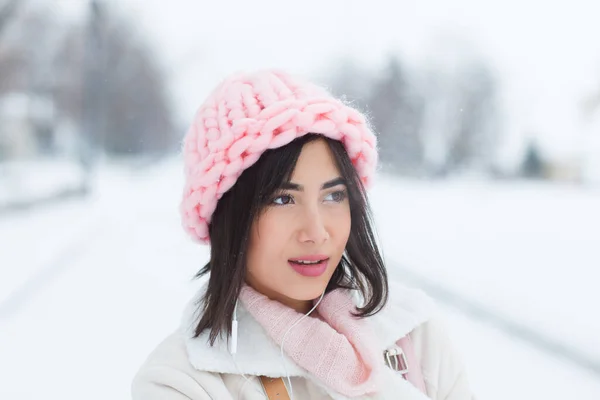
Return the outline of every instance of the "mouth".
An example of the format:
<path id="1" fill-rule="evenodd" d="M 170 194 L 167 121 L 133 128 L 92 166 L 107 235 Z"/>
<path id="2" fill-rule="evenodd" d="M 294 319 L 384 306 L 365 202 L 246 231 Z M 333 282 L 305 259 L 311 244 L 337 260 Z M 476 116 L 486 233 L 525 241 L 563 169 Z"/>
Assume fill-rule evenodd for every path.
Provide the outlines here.
<path id="1" fill-rule="evenodd" d="M 309 256 L 292 259 L 288 260 L 288 264 L 298 273 L 301 275 L 309 277 L 317 277 L 323 274 L 326 270 L 329 262 L 329 258 L 325 256 L 318 255 L 316 256 Z"/>

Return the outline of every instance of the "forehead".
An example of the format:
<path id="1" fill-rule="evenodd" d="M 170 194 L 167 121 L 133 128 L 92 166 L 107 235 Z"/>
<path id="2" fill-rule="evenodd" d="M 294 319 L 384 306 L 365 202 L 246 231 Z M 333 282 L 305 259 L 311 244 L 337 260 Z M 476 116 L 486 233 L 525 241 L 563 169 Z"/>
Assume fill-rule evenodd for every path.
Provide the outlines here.
<path id="1" fill-rule="evenodd" d="M 307 183 L 314 182 L 320 184 L 326 181 L 340 176 L 340 172 L 338 168 L 333 154 L 328 145 L 324 139 L 317 139 L 304 145 L 300 154 L 294 170 L 291 177 L 291 181 L 295 183 Z"/>

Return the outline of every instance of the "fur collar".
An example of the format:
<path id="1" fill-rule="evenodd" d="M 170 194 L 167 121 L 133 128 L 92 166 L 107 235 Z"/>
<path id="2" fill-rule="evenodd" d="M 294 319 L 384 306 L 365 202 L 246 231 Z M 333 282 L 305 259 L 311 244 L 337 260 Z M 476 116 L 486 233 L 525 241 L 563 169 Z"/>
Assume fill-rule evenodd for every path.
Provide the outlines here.
<path id="1" fill-rule="evenodd" d="M 281 361 L 280 348 L 271 340 L 258 322 L 250 315 L 241 302 L 238 303 L 237 315 L 239 327 L 237 353 L 234 358 L 230 353 L 226 340 L 218 338 L 214 346 L 208 345 L 208 332 L 204 332 L 197 338 L 192 337 L 198 318 L 196 303 L 206 289 L 206 284 L 187 305 L 182 320 L 182 328 L 190 362 L 196 369 L 210 372 L 274 377 L 293 376 L 309 379 L 329 393 L 332 398 L 342 400 L 346 398 L 330 391 L 311 378 L 308 372 L 294 363 L 285 353 L 284 356 L 286 372 Z M 396 282 L 390 282 L 389 300 L 384 309 L 374 316 L 368 317 L 377 335 L 377 339 L 381 349 L 383 363 L 383 351 L 393 345 L 398 340 L 426 321 L 432 316 L 434 309 L 433 301 L 421 291 L 406 287 Z M 406 392 L 407 399 L 425 399 L 424 395 L 390 370 L 386 369 L 387 379 L 387 390 L 394 394 L 390 397 L 380 393 L 378 399 L 397 398 L 404 398 L 398 394 Z M 360 305 L 362 300 L 357 292 L 354 292 L 353 298 L 356 305 Z"/>

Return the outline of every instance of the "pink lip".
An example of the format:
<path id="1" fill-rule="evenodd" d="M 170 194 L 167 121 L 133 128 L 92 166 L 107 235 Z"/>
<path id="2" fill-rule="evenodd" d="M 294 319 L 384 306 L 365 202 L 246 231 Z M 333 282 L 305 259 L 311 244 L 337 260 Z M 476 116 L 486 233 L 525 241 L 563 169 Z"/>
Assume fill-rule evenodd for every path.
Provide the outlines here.
<path id="1" fill-rule="evenodd" d="M 319 254 L 315 254 L 317 255 L 308 255 L 300 257 L 295 258 L 291 258 L 290 261 L 310 261 L 308 262 L 314 261 L 318 261 L 328 259 L 328 256 Z"/>
<path id="2" fill-rule="evenodd" d="M 323 257 L 312 260 L 303 257 L 295 260 L 302 260 L 311 261 L 324 260 L 316 264 L 308 265 L 302 265 L 293 263 L 291 259 L 288 263 L 295 271 L 304 276 L 311 277 L 317 277 L 321 275 L 326 271 L 329 259 L 323 259 Z"/>

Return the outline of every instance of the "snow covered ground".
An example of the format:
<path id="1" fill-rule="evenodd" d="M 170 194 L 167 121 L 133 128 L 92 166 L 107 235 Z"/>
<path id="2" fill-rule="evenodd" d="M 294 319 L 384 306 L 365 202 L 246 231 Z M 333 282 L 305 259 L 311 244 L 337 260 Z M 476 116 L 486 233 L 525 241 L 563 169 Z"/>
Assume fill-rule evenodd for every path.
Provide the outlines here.
<path id="1" fill-rule="evenodd" d="M 570 342 L 580 350 L 600 361 L 600 315 L 597 310 L 600 300 L 597 285 L 600 279 L 600 190 L 582 189 L 575 186 L 551 186 L 547 184 L 534 183 L 412 182 L 382 179 L 374 191 L 372 199 L 386 258 L 440 285 L 449 287 L 470 299 L 531 328 L 546 333 L 553 339 Z"/>
<path id="2" fill-rule="evenodd" d="M 70 195 L 86 191 L 85 182 L 86 178 L 85 172 L 80 164 L 74 160 L 57 157 L 50 157 L 46 159 L 37 159 L 0 162 L 0 211 L 6 207 L 50 199 L 60 196 Z"/>
<path id="3" fill-rule="evenodd" d="M 176 206 L 181 189 L 181 168 L 177 163 L 168 162 L 143 173 L 126 174 L 113 170 L 102 175 L 98 191 L 86 200 L 69 202 L 0 218 L 0 377 L 0 398 L 128 399 L 131 377 L 150 350 L 178 324 L 181 308 L 199 284 L 190 280 L 194 272 L 207 260 L 207 249 L 191 243 L 180 229 Z M 594 287 L 599 278 L 600 254 L 593 246 L 600 244 L 600 193 L 571 188 L 532 184 L 428 183 L 381 179 L 371 196 L 391 275 L 400 279 L 405 272 L 456 293 L 498 315 L 513 319 L 552 338 L 558 338 L 600 361 L 600 322 L 594 309 L 600 298 Z M 451 332 L 469 365 L 472 384 L 481 399 L 600 399 L 600 377 L 513 336 L 494 325 L 472 319 L 449 304 L 442 304 Z"/>

